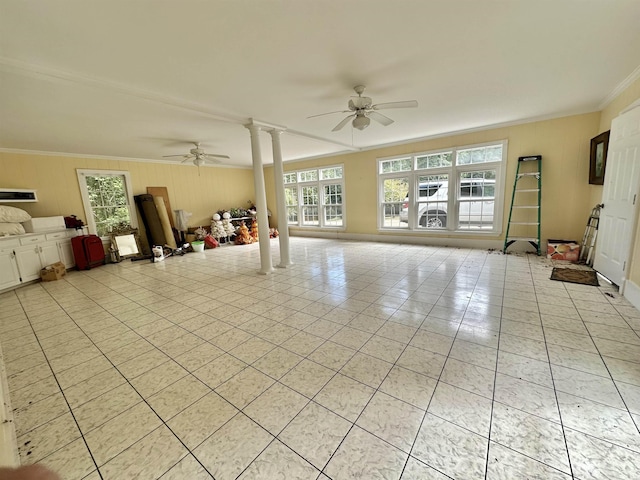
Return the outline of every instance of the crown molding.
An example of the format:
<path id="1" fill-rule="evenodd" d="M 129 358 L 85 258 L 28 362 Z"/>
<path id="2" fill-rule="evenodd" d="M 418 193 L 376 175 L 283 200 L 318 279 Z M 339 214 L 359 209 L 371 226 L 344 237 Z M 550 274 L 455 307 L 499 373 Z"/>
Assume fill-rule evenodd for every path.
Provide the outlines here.
<path id="1" fill-rule="evenodd" d="M 640 64 L 630 75 L 617 85 L 611 93 L 602 101 L 598 107 L 599 110 L 603 110 L 605 108 L 616 98 L 633 83 L 640 78 Z"/>
<path id="2" fill-rule="evenodd" d="M 175 165 L 189 167 L 195 166 L 191 163 L 185 163 L 156 159 L 152 159 L 125 157 L 99 155 L 71 153 L 63 152 L 55 152 L 6 148 L 0 148 L 0 153 L 7 153 L 56 157 L 63 157 L 89 159 L 147 163 L 153 163 L 165 165 Z M 205 164 L 201 167 L 207 167 L 241 169 L 251 170 L 252 166 L 236 165 L 212 164 Z"/>

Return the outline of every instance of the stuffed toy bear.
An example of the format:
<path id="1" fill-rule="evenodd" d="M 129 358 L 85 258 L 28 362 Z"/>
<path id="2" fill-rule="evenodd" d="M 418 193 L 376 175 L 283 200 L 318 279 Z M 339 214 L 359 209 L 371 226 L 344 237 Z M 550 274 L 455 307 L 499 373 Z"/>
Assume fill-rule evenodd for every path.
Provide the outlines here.
<path id="1" fill-rule="evenodd" d="M 235 242 L 238 245 L 250 244 L 254 241 L 250 234 L 247 226 L 242 222 L 238 229 L 236 233 Z"/>
<path id="2" fill-rule="evenodd" d="M 252 221 L 250 235 L 254 242 L 258 242 L 259 241 L 258 236 L 258 224 L 256 219 L 254 218 Z"/>

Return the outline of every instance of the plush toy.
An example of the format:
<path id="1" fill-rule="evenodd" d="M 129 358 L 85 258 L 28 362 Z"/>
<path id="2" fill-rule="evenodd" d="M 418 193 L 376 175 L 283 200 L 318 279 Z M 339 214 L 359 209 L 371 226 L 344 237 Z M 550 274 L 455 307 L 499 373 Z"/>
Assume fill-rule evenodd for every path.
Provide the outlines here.
<path id="1" fill-rule="evenodd" d="M 235 243 L 238 245 L 250 244 L 253 243 L 253 239 L 250 234 L 247 227 L 243 221 L 236 232 Z"/>
<path id="2" fill-rule="evenodd" d="M 222 216 L 223 219 L 222 222 L 224 228 L 227 236 L 231 236 L 235 234 L 235 229 L 230 220 L 231 216 L 229 212 L 224 212 Z"/>
<path id="3" fill-rule="evenodd" d="M 253 239 L 253 242 L 257 242 L 259 241 L 258 236 L 258 226 L 257 219 L 253 218 L 251 226 L 251 230 L 250 234 L 252 239 Z"/>
<path id="4" fill-rule="evenodd" d="M 225 229 L 220 215 L 217 212 L 212 218 L 211 228 L 212 236 L 218 240 L 222 238 L 227 237 L 228 235 Z"/>
<path id="5" fill-rule="evenodd" d="M 279 236 L 279 232 L 278 232 L 277 228 L 270 228 L 269 233 L 270 238 L 276 238 Z"/>

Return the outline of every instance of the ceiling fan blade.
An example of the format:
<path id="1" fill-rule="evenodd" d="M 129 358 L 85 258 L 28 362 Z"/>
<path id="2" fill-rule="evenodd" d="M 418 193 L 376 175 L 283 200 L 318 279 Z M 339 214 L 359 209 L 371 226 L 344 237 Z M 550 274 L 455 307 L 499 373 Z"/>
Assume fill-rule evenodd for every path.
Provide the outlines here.
<path id="1" fill-rule="evenodd" d="M 386 116 L 374 111 L 370 111 L 367 115 L 379 123 L 385 126 L 387 126 L 395 122 L 394 121 L 394 120 Z"/>
<path id="2" fill-rule="evenodd" d="M 342 129 L 350 120 L 356 117 L 356 115 L 354 114 L 346 117 L 331 130 L 334 131 L 338 131 Z"/>
<path id="3" fill-rule="evenodd" d="M 189 155 L 183 155 L 184 158 L 181 163 L 182 164 L 186 162 L 191 160 L 193 158 Z"/>
<path id="4" fill-rule="evenodd" d="M 374 110 L 388 109 L 395 108 L 414 108 L 418 107 L 418 102 L 414 100 L 411 101 L 392 102 L 377 104 L 372 106 L 373 111 Z"/>
<path id="5" fill-rule="evenodd" d="M 230 157 L 226 155 L 214 154 L 205 154 L 204 156 L 208 158 L 215 159 L 230 159 Z"/>
<path id="6" fill-rule="evenodd" d="M 313 115 L 305 118 L 307 118 L 308 119 L 322 116 L 327 115 L 338 113 L 350 113 L 350 110 L 345 110 L 347 111 L 339 111 L 329 112 L 321 114 Z"/>
<path id="7" fill-rule="evenodd" d="M 184 157 L 184 154 L 180 154 L 182 155 L 169 155 L 163 156 L 163 158 L 178 157 Z"/>

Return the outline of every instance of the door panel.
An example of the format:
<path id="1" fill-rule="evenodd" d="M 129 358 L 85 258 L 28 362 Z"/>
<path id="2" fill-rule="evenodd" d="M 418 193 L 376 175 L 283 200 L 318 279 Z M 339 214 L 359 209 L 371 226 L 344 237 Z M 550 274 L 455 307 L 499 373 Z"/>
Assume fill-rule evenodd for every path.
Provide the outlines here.
<path id="1" fill-rule="evenodd" d="M 640 106 L 614 119 L 612 125 L 606 166 L 602 202 L 605 206 L 601 211 L 597 242 L 593 268 L 624 289 L 624 281 L 627 277 L 626 265 L 630 255 L 636 223 L 640 177 Z"/>

